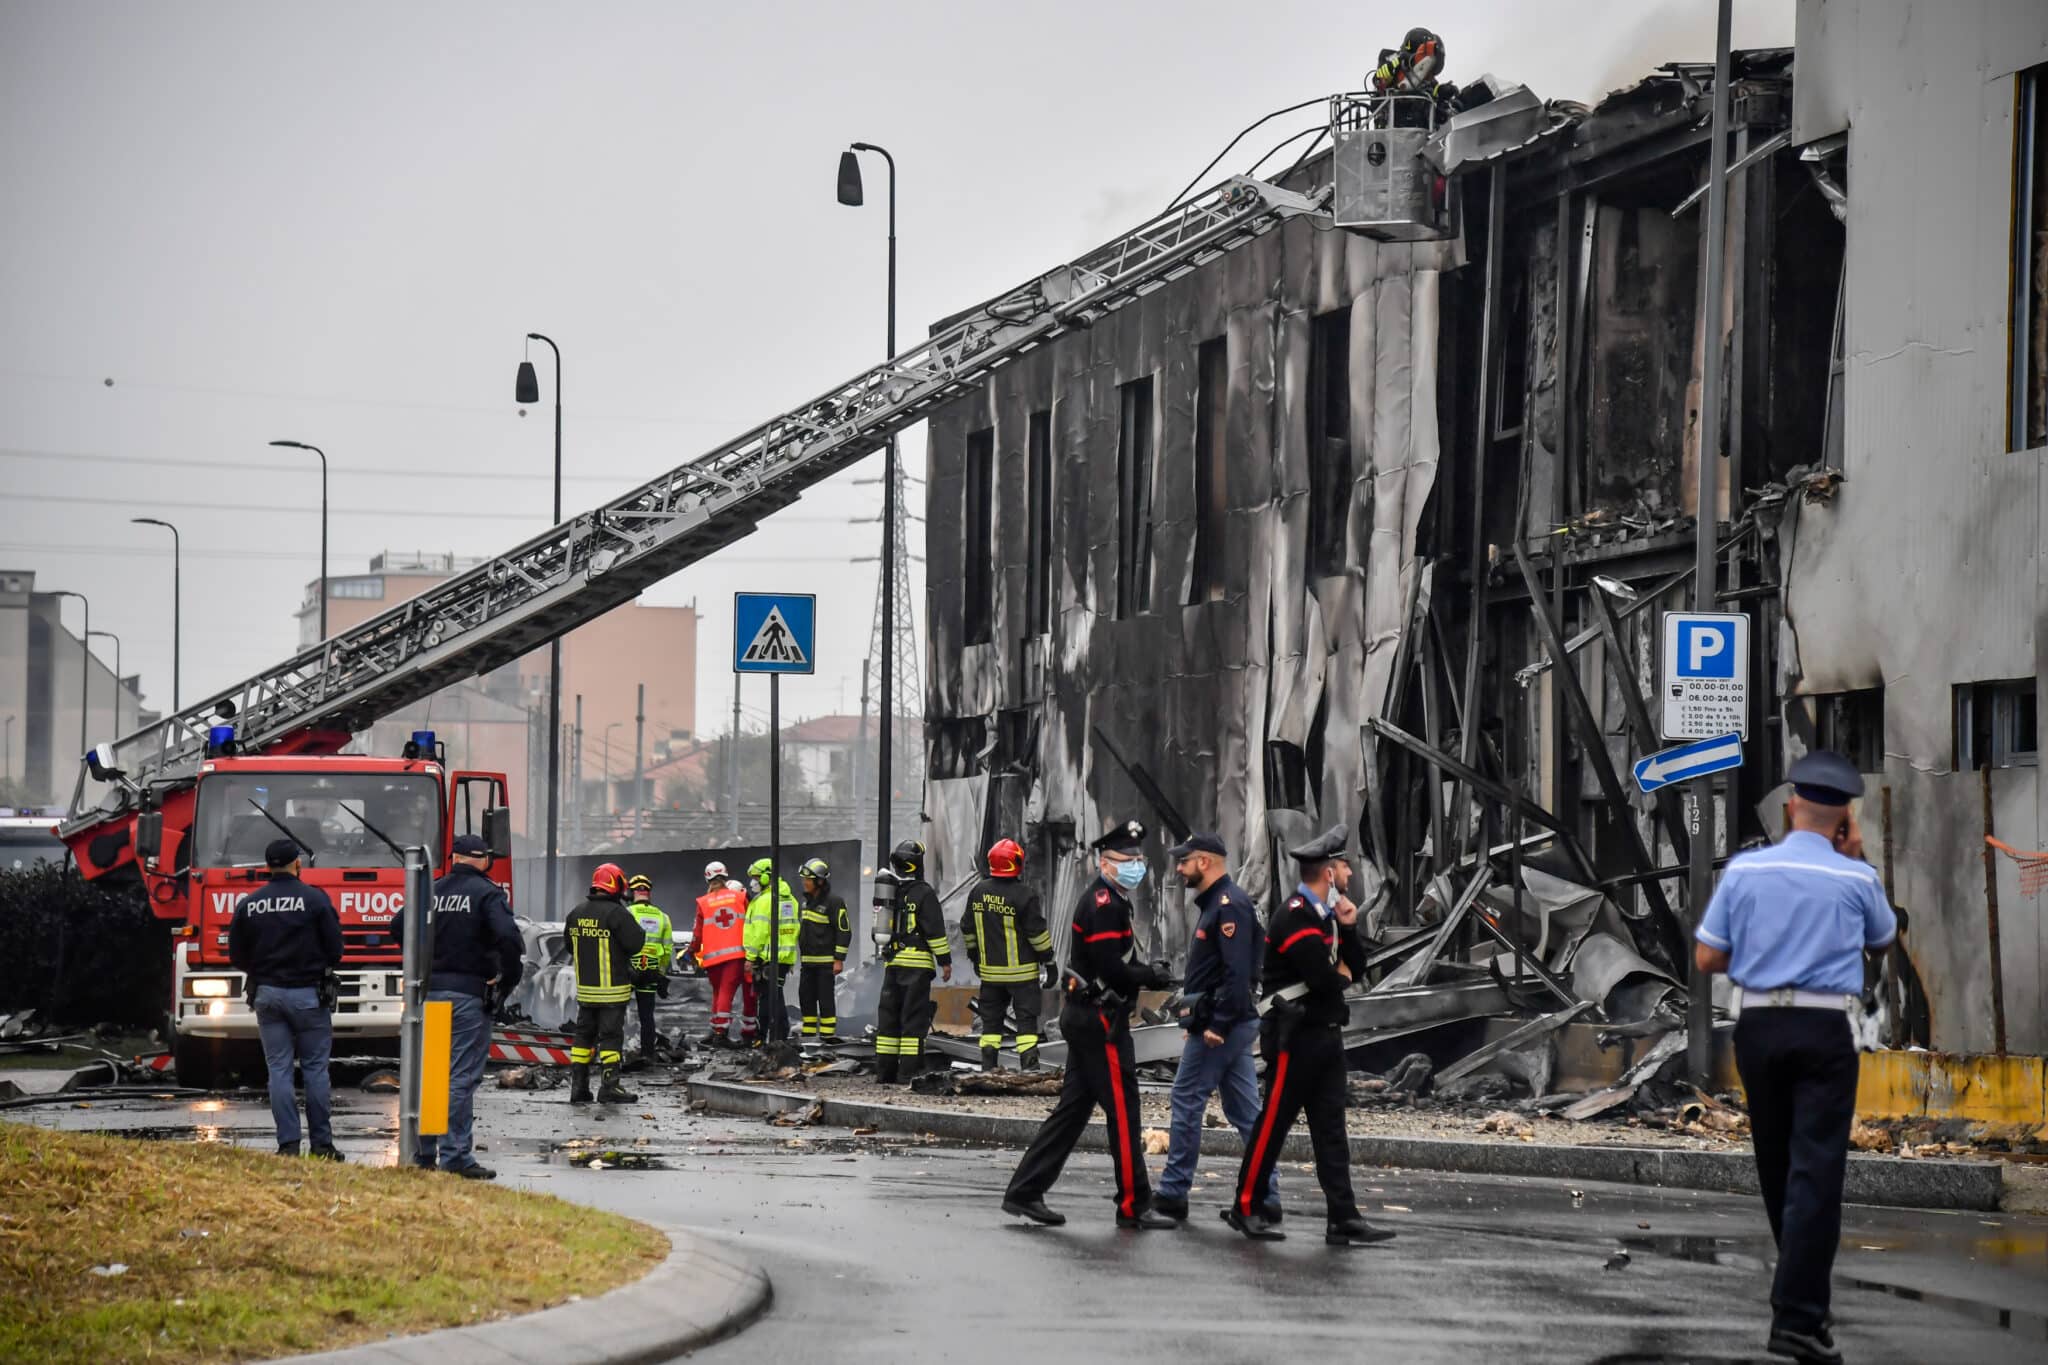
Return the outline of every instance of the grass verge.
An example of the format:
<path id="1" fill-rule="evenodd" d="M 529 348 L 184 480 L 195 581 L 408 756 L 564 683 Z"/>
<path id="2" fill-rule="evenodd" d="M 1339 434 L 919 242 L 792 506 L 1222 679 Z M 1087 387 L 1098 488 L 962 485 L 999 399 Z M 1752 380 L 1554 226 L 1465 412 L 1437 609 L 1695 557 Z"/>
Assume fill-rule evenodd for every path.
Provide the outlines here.
<path id="1" fill-rule="evenodd" d="M 0 1122 L 0 1359 L 51 1362 L 223 1362 L 261 1359 L 489 1320 L 603 1292 L 645 1274 L 668 1253 L 666 1237 L 643 1224 L 548 1197 L 440 1175 L 287 1158 L 221 1145 L 135 1141 Z M 128 1267 L 118 1275 L 93 1273 L 116 1263 Z"/>

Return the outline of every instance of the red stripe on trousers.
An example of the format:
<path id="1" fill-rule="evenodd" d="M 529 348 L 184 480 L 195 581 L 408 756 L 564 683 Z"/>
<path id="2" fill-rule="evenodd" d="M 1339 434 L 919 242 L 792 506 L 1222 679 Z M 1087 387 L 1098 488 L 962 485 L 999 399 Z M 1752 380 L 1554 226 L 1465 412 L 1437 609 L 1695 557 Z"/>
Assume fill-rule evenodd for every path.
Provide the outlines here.
<path id="1" fill-rule="evenodd" d="M 1253 1195 L 1284 1089 L 1290 1052 L 1282 1049 L 1279 1054 L 1268 1096 L 1268 1101 L 1250 1162 L 1244 1174 L 1238 1202 L 1241 1215 L 1249 1218 L 1252 1209 Z"/>
<path id="2" fill-rule="evenodd" d="M 1113 1105 L 1113 1118 L 1120 1133 L 1114 1145 L 1121 1189 L 1118 1207 L 1125 1217 L 1135 1216 L 1134 1203 L 1135 1182 L 1131 1168 L 1130 1128 L 1125 1095 L 1122 1087 L 1118 1054 L 1113 1042 L 1106 1039 L 1105 1046 Z M 1110 1020 L 1100 1015 L 1107 1035 Z"/>

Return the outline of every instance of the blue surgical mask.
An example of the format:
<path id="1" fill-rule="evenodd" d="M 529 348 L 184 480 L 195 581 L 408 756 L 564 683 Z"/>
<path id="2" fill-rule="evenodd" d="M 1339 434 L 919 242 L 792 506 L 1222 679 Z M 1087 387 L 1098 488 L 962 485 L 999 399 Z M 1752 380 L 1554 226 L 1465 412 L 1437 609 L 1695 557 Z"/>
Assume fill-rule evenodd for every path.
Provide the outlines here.
<path id="1" fill-rule="evenodd" d="M 1148 868 L 1144 861 L 1135 859 L 1130 861 L 1117 864 L 1115 875 L 1117 883 L 1125 890 L 1134 889 L 1144 881 Z"/>

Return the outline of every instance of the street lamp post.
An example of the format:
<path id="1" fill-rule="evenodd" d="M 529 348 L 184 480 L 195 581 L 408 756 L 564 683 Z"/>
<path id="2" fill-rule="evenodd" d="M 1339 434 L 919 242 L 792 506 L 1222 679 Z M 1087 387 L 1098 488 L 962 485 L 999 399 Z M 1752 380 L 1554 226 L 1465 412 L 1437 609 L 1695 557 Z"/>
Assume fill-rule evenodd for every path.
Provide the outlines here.
<path id="1" fill-rule="evenodd" d="M 560 807 L 561 680 L 561 643 L 559 635 L 551 640 L 548 705 L 548 730 L 549 738 L 545 861 L 550 914 L 559 899 L 558 854 Z M 554 475 L 553 480 L 552 525 L 560 526 L 562 518 L 562 367 L 558 345 L 543 334 L 527 333 L 527 341 L 543 341 L 554 355 L 555 367 Z M 538 403 L 540 398 L 537 375 L 530 359 L 522 359 L 516 375 L 515 402 Z"/>
<path id="2" fill-rule="evenodd" d="M 119 737 L 122 732 L 122 724 L 120 714 L 120 701 L 123 688 L 122 653 L 121 641 L 117 634 L 110 631 L 88 631 L 88 638 L 96 637 L 109 639 L 113 641 L 115 652 L 113 700 L 113 728 L 115 736 Z"/>
<path id="3" fill-rule="evenodd" d="M 80 635 L 81 653 L 81 703 L 79 753 L 82 758 L 89 748 L 88 727 L 89 676 L 90 662 L 89 639 L 91 635 L 89 601 L 84 594 L 70 590 L 56 590 L 53 595 L 59 597 L 73 597 L 80 601 L 83 609 L 83 627 Z"/>
<path id="4" fill-rule="evenodd" d="M 892 795 L 896 500 L 897 496 L 898 442 L 892 431 L 885 452 L 883 527 L 881 558 L 881 649 L 879 689 L 877 866 L 889 856 Z M 858 153 L 868 151 L 882 155 L 889 170 L 886 356 L 892 360 L 896 352 L 897 254 L 896 223 L 896 177 L 893 156 L 879 145 L 856 141 L 841 155 L 837 191 L 839 203 L 856 208 L 864 203 Z"/>
<path id="5" fill-rule="evenodd" d="M 181 539 L 178 529 L 167 521 L 150 517 L 131 518 L 133 524 L 147 524 L 162 527 L 170 531 L 174 540 L 173 612 L 173 712 L 181 711 Z M 324 582 L 322 592 L 323 608 L 325 600 Z"/>
<path id="6" fill-rule="evenodd" d="M 323 450 L 313 445 L 291 440 L 275 440 L 269 443 L 273 447 L 310 451 L 319 457 L 321 468 L 321 534 L 319 600 L 319 635 L 323 644 L 327 637 L 327 587 L 329 572 L 328 549 L 328 462 Z"/>

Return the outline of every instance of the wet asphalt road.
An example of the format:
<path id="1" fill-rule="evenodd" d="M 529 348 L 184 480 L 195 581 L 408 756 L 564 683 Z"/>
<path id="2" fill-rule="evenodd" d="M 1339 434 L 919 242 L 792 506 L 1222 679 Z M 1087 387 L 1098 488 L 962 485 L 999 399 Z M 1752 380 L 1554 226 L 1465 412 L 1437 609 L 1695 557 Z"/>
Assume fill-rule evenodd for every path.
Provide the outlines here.
<path id="1" fill-rule="evenodd" d="M 640 1076 L 641 1104 L 573 1112 L 563 1092 L 481 1092 L 480 1128 L 489 1161 L 509 1182 L 651 1219 L 701 1228 L 762 1262 L 775 1281 L 775 1306 L 764 1320 L 693 1360 L 803 1362 L 1120 1360 L 1230 1362 L 1309 1358 L 1425 1362 L 1762 1361 L 1769 1238 L 1759 1206 L 1747 1199 L 1592 1184 L 1578 1200 L 1562 1182 L 1490 1180 L 1413 1172 L 1359 1171 L 1367 1217 L 1399 1229 L 1398 1241 L 1368 1250 L 1324 1247 L 1312 1174 L 1286 1169 L 1292 1238 L 1279 1246 L 1252 1246 L 1215 1221 L 1233 1163 L 1207 1162 L 1191 1225 L 1172 1233 L 1121 1233 L 1112 1225 L 1107 1157 L 1079 1154 L 1050 1200 L 1073 1220 L 1062 1230 L 1035 1229 L 1004 1217 L 996 1205 L 1016 1152 L 942 1149 L 894 1139 L 688 1113 L 679 1086 Z M 1852 1362 L 2048 1361 L 2048 1219 L 1851 1209 L 1835 1293 L 1841 1344 Z M 115 1102 L 18 1111 L 9 1116 L 71 1128 L 268 1145 L 272 1135 L 261 1102 Z M 388 1162 L 396 1154 L 392 1099 L 339 1090 L 336 1137 L 351 1159 Z M 662 1169 L 575 1169 L 568 1151 L 590 1142 L 653 1157 Z"/>

